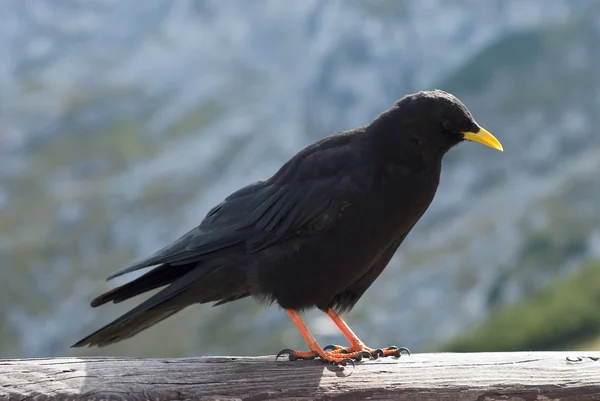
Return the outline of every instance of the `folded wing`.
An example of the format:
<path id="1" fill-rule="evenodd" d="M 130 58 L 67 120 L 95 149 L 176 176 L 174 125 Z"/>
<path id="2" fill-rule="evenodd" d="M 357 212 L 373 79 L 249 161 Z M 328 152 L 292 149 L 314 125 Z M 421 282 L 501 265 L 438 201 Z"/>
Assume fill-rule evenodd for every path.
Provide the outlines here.
<path id="1" fill-rule="evenodd" d="M 337 137 L 305 149 L 289 161 L 270 179 L 254 183 L 235 192 L 207 213 L 201 224 L 153 255 L 111 275 L 109 279 L 140 269 L 158 264 L 166 264 L 174 266 L 198 262 L 235 247 L 244 247 L 247 252 L 254 253 L 297 235 L 313 234 L 326 229 L 332 225 L 348 205 L 360 198 L 362 181 L 347 174 L 339 174 L 341 165 L 352 163 L 355 167 L 360 165 L 360 155 L 352 154 L 349 147 L 344 146 L 349 139 Z"/>

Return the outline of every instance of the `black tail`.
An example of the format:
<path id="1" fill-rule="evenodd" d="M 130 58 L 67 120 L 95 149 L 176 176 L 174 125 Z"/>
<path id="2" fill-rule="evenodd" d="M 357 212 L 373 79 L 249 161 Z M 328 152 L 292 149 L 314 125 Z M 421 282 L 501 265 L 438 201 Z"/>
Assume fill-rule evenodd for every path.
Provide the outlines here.
<path id="1" fill-rule="evenodd" d="M 220 304 L 244 297 L 248 295 L 245 275 L 242 271 L 231 266 L 219 266 L 199 268 L 197 263 L 188 265 L 177 266 L 161 265 L 130 283 L 125 284 L 95 298 L 92 302 L 93 308 L 111 301 L 117 303 L 147 291 L 169 284 L 171 284 L 125 314 L 74 344 L 72 347 L 95 346 L 101 347 L 125 340 L 195 303 L 203 303 L 216 301 Z"/>
<path id="2" fill-rule="evenodd" d="M 189 268 L 183 271 L 177 267 L 162 265 L 142 276 L 126 284 L 101 295 L 92 301 L 92 306 L 98 306 L 110 301 L 119 302 L 152 289 L 171 283 L 171 285 L 156 294 L 112 322 L 76 343 L 71 347 L 94 346 L 101 347 L 127 339 L 174 314 L 193 303 L 180 296 L 200 278 L 198 273 L 206 274 L 199 270 L 194 271 Z M 192 273 L 186 275 L 182 272 Z"/>
<path id="3" fill-rule="evenodd" d="M 71 346 L 72 347 L 94 346 L 101 347 L 122 341 L 131 337 L 178 312 L 188 305 L 180 305 L 178 306 L 169 308 L 161 307 L 155 307 L 140 311 L 131 316 L 121 317 L 93 333 Z"/>
<path id="4" fill-rule="evenodd" d="M 123 301 L 148 291 L 170 284 L 186 274 L 193 269 L 197 265 L 193 264 L 180 266 L 171 266 L 166 264 L 162 264 L 136 279 L 130 282 L 113 289 L 95 298 L 91 302 L 91 307 L 97 307 L 111 301 L 116 304 Z"/>

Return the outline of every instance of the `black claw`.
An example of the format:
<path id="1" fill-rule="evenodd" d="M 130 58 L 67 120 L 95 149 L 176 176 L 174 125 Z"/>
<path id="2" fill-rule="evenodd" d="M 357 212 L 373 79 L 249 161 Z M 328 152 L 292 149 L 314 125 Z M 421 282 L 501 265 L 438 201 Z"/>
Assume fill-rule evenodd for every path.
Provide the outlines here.
<path id="1" fill-rule="evenodd" d="M 343 347 L 340 351 L 341 354 L 348 354 L 348 351 L 345 349 Z"/>
<path id="2" fill-rule="evenodd" d="M 361 351 L 361 354 L 362 356 L 370 359 L 372 356 L 372 354 L 370 352 L 366 351 Z"/>
<path id="3" fill-rule="evenodd" d="M 338 346 L 337 345 L 329 344 L 330 345 L 326 345 L 323 349 L 325 351 L 331 351 L 336 350 Z"/>
<path id="4" fill-rule="evenodd" d="M 330 363 L 334 365 L 346 366 L 349 362 L 354 368 L 355 366 L 355 365 L 354 361 L 350 358 L 343 359 L 343 360 L 338 362 L 332 361 L 322 358 L 319 359 L 324 363 Z"/>
<path id="5" fill-rule="evenodd" d="M 360 362 L 363 358 L 362 352 L 356 352 L 354 355 L 353 359 Z"/>
<path id="6" fill-rule="evenodd" d="M 401 352 L 398 347 L 394 346 L 391 346 L 386 348 L 386 351 L 396 351 L 392 353 L 391 352 L 391 356 L 393 356 L 396 358 L 400 358 L 401 356 Z"/>
<path id="7" fill-rule="evenodd" d="M 288 353 L 288 357 L 290 361 L 295 361 L 299 359 L 306 360 L 314 360 L 317 355 L 317 353 L 313 352 L 313 356 L 309 357 L 298 357 L 295 352 L 294 350 L 288 349 L 282 349 L 276 356 L 276 360 L 281 356 Z"/>
<path id="8" fill-rule="evenodd" d="M 402 354 L 402 352 L 406 352 L 409 356 L 410 354 L 409 348 L 403 347 L 390 346 L 385 349 L 387 351 L 396 351 L 391 354 L 391 355 L 397 358 L 400 358 Z"/>
<path id="9" fill-rule="evenodd" d="M 294 351 L 290 349 L 282 349 L 276 356 L 276 360 L 280 357 L 285 354 L 288 354 L 289 356 L 289 360 L 296 360 L 297 358 L 295 355 Z"/>
<path id="10" fill-rule="evenodd" d="M 385 355 L 384 351 L 381 349 L 376 349 L 374 352 L 375 355 L 377 355 L 377 357 L 384 357 Z"/>

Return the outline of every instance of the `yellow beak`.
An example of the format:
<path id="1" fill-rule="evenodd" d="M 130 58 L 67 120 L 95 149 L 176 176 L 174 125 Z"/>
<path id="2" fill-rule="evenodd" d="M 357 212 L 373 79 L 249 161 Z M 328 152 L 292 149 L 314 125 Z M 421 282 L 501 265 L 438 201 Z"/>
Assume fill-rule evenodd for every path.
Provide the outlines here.
<path id="1" fill-rule="evenodd" d="M 503 148 L 501 144 L 493 135 L 483 128 L 479 127 L 479 132 L 463 132 L 463 138 L 467 140 L 475 141 L 503 152 Z"/>

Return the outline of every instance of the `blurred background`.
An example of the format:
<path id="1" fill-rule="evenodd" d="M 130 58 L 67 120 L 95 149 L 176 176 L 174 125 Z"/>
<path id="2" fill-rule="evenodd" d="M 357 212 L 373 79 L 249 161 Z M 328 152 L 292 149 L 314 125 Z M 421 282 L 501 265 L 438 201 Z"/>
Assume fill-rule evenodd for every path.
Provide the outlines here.
<path id="1" fill-rule="evenodd" d="M 504 153 L 470 142 L 453 149 L 445 158 L 441 185 L 432 205 L 387 268 L 346 319 L 358 335 L 370 346 L 404 345 L 414 351 L 600 349 L 600 135 L 600 3 L 593 0 L 491 1 L 461 0 L 270 0 L 157 0 L 137 1 L 97 0 L 0 1 L 0 357 L 92 355 L 167 356 L 273 354 L 286 347 L 306 348 L 285 311 L 248 299 L 217 307 L 196 305 L 128 340 L 108 348 L 70 349 L 70 345 L 147 297 L 94 309 L 88 305 L 91 298 L 137 275 L 104 282 L 106 275 L 158 249 L 198 224 L 211 207 L 240 186 L 272 175 L 282 163 L 310 142 L 338 131 L 366 124 L 406 93 L 437 88 L 455 93 L 469 108 L 478 122 L 502 141 Z M 327 318 L 313 310 L 306 319 L 322 345 L 345 342 Z"/>

